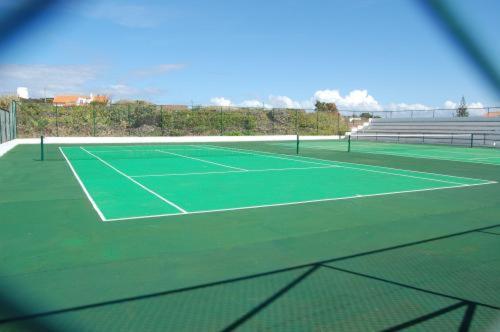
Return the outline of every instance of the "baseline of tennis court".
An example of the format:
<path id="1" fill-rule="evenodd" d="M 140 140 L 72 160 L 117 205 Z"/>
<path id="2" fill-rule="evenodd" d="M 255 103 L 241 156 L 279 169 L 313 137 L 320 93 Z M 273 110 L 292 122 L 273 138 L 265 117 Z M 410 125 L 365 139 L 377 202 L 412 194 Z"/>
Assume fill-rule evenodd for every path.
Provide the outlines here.
<path id="1" fill-rule="evenodd" d="M 306 203 L 421 191 L 463 187 L 496 183 L 491 181 L 358 164 L 340 162 L 296 156 L 237 149 L 212 145 L 143 145 L 139 146 L 98 146 L 64 147 L 60 150 L 88 198 L 103 221 L 111 221 L 253 208 Z"/>
<path id="2" fill-rule="evenodd" d="M 363 141 L 351 140 L 351 152 L 390 155 L 406 157 L 444 160 L 485 164 L 500 165 L 500 149 L 490 148 L 474 148 L 458 146 L 443 146 L 428 144 L 415 144 L 368 141 Z M 347 143 L 340 141 L 331 140 L 327 141 L 305 141 L 301 142 L 301 148 L 335 150 L 346 149 Z"/>

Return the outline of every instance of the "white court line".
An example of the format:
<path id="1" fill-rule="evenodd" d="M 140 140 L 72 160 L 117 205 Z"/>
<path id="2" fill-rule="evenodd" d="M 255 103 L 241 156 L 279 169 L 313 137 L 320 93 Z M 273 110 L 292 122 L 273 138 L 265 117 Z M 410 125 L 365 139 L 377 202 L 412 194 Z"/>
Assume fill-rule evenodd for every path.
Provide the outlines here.
<path id="1" fill-rule="evenodd" d="M 130 175 L 134 178 L 157 177 L 177 176 L 196 175 L 205 175 L 216 174 L 239 173 L 248 173 L 257 172 L 280 171 L 298 170 L 321 169 L 336 168 L 340 166 L 334 165 L 329 166 L 307 167 L 277 168 L 252 170 L 238 171 L 237 170 L 233 171 L 219 171 L 203 172 L 181 173 L 166 173 L 162 174 L 142 175 Z"/>
<path id="2" fill-rule="evenodd" d="M 447 175 L 436 173 L 402 169 L 392 167 L 382 166 L 378 166 L 362 164 L 346 162 L 336 161 L 325 159 L 316 158 L 304 156 L 297 156 L 297 158 L 301 158 L 311 160 L 315 160 L 333 163 L 340 164 L 357 165 L 373 167 L 389 169 L 400 171 L 404 171 L 412 173 L 427 174 L 436 175 L 460 179 L 460 178 L 470 180 L 478 180 L 487 182 L 487 184 L 498 183 L 495 181 L 488 180 L 477 178 L 471 178 L 452 175 Z M 223 148 L 235 151 L 240 151 L 251 154 L 263 156 L 268 155 L 275 157 L 282 156 L 290 156 L 285 154 L 254 150 L 247 150 L 235 148 L 230 148 L 208 145 L 207 147 L 219 148 Z M 306 161 L 298 159 L 286 158 L 295 161 L 301 161 L 306 162 Z M 247 151 L 252 151 L 256 153 L 250 153 Z M 322 164 L 325 165 L 333 165 L 331 164 Z M 488 162 L 483 164 L 489 164 Z"/>
<path id="3" fill-rule="evenodd" d="M 95 201 L 93 199 L 88 191 L 80 178 L 65 154 L 64 153 L 60 146 L 59 151 L 63 156 L 71 170 L 77 181 L 81 187 L 87 197 L 91 203 L 91 204 L 101 219 L 103 221 L 107 221 L 107 220 L 102 212 L 99 208 Z"/>
<path id="4" fill-rule="evenodd" d="M 358 170 L 362 171 L 369 172 L 398 176 L 413 178 L 430 181 L 440 182 L 458 185 L 463 185 L 463 183 L 456 182 L 438 179 L 429 178 L 425 177 L 404 174 L 394 173 L 384 171 L 368 169 L 356 167 L 351 166 L 337 165 L 338 167 L 342 168 Z M 286 158 L 270 155 L 269 157 L 281 159 L 290 160 L 301 162 L 319 164 L 319 163 L 301 160 L 299 159 Z M 236 151 L 238 152 L 248 154 L 263 156 L 268 156 L 266 153 L 266 155 L 254 153 Z M 411 172 L 413 171 L 408 171 L 404 170 L 407 172 Z M 326 163 L 322 165 L 327 165 Z M 333 162 L 335 161 L 330 161 Z M 443 176 L 445 175 L 440 175 Z"/>
<path id="5" fill-rule="evenodd" d="M 156 197 L 175 208 L 183 213 L 187 213 L 187 211 L 180 207 L 176 204 L 163 197 L 154 191 L 145 186 L 132 178 L 123 172 L 119 170 L 104 160 L 92 153 L 88 151 L 85 148 L 81 147 L 79 148 L 81 149 L 101 162 L 115 171 L 121 175 L 125 177 L 143 189 L 152 194 Z"/>
<path id="6" fill-rule="evenodd" d="M 398 191 L 393 192 L 359 195 L 355 195 L 343 197 L 319 199 L 282 203 L 259 205 L 242 207 L 221 209 L 207 210 L 189 212 L 184 214 L 176 213 L 178 214 L 170 214 L 148 215 L 132 217 L 107 219 L 107 222 L 115 222 L 142 219 L 176 216 L 182 216 L 220 212 L 243 210 L 251 209 L 264 208 L 283 206 L 301 205 L 303 204 L 324 202 L 333 201 L 354 199 L 370 197 L 385 196 L 399 194 L 430 191 L 447 189 L 460 188 L 490 184 L 492 183 L 481 183 L 479 184 L 468 184 L 433 188 Z"/>
<path id="7" fill-rule="evenodd" d="M 98 153 L 104 153 L 125 152 L 155 152 L 158 150 L 155 145 L 151 147 L 156 147 L 153 149 L 125 149 L 105 150 L 93 150 L 89 152 Z M 187 148 L 175 149 L 170 149 L 169 147 L 168 151 L 201 151 L 205 150 L 206 152 L 206 149 L 200 148 L 193 148 L 185 149 Z"/>
<path id="8" fill-rule="evenodd" d="M 184 155 L 171 152 L 164 151 L 160 150 L 155 150 L 155 151 L 166 154 L 169 154 L 182 157 L 185 158 L 203 162 L 220 166 L 241 171 L 249 171 L 246 169 L 231 166 L 220 163 L 210 161 L 202 159 Z"/>

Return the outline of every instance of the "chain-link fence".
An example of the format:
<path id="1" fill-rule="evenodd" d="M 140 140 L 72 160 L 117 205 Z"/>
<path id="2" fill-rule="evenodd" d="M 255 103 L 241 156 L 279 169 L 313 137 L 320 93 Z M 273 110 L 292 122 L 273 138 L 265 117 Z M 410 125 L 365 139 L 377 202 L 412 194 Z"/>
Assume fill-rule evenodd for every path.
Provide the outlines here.
<path id="1" fill-rule="evenodd" d="M 388 110 L 378 109 L 356 110 L 340 110 L 342 115 L 352 118 L 450 118 L 457 117 L 457 109 L 453 108 L 437 108 L 433 109 L 402 109 Z M 467 107 L 466 111 L 468 116 L 475 117 L 477 116 L 482 117 L 495 117 L 500 116 L 500 106 L 492 106 L 490 107 Z"/>
<path id="2" fill-rule="evenodd" d="M 16 112 L 17 104 L 14 102 L 10 102 L 8 109 L 4 110 L 5 109 L 0 109 L 0 144 L 11 140 L 16 138 L 17 133 L 16 130 Z"/>
<path id="3" fill-rule="evenodd" d="M 255 108 L 207 106 L 158 105 L 142 102 L 118 103 L 110 105 L 92 105 L 61 107 L 50 104 L 24 101 L 19 108 L 17 126 L 19 137 L 36 137 L 42 134 L 49 136 L 196 136 L 233 135 L 314 135 L 342 135 L 352 128 L 367 122 L 369 118 L 450 118 L 456 116 L 456 109 L 392 110 L 355 110 L 319 111 L 312 109 Z M 486 107 L 482 108 L 467 108 L 470 116 L 492 117 L 500 115 L 500 107 Z"/>
<path id="4" fill-rule="evenodd" d="M 321 112 L 299 109 L 278 109 L 199 106 L 190 107 L 182 106 L 174 107 L 140 103 L 59 107 L 48 104 L 23 102 L 19 113 L 18 128 L 20 137 L 36 137 L 42 134 L 49 136 L 196 136 L 233 135 L 293 135 L 297 133 L 304 135 L 342 135 L 349 130 L 349 120 L 338 112 Z"/>

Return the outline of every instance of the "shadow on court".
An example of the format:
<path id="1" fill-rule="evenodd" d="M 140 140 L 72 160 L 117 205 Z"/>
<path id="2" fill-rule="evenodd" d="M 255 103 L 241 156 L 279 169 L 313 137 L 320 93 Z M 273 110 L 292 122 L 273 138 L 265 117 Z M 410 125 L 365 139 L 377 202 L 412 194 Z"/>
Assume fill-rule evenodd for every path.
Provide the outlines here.
<path id="1" fill-rule="evenodd" d="M 221 289 L 251 281 L 266 283 L 269 277 L 287 275 L 286 280 L 246 309 L 240 314 L 233 317 L 225 316 L 216 329 L 228 331 L 243 327 L 250 322 L 254 324 L 259 321 L 260 315 L 266 316 L 270 307 L 281 301 L 298 288 L 306 287 L 309 281 L 320 273 L 332 280 L 342 278 L 363 280 L 369 288 L 384 287 L 390 287 L 391 292 L 403 292 L 407 291 L 426 296 L 428 302 L 433 302 L 436 309 L 423 312 L 405 312 L 404 316 L 391 317 L 386 315 L 379 320 L 379 325 L 373 326 L 368 319 L 363 328 L 391 331 L 395 331 L 444 319 L 447 325 L 455 324 L 458 331 L 468 331 L 473 323 L 478 309 L 489 311 L 497 320 L 500 315 L 500 307 L 498 303 L 482 302 L 416 286 L 420 282 L 412 280 L 411 284 L 354 271 L 336 266 L 337 262 L 388 252 L 393 252 L 401 249 L 476 233 L 495 234 L 495 230 L 500 224 L 484 227 L 389 247 L 342 257 L 338 257 L 268 272 L 256 274 L 178 289 L 159 292 L 43 312 L 33 313 L 7 299 L 4 295 L 0 303 L 0 329 L 9 328 L 43 331 L 56 331 L 54 321 L 64 320 L 64 315 L 69 315 L 70 321 L 78 320 L 78 316 L 71 316 L 74 314 L 88 316 L 84 318 L 99 321 L 109 314 L 99 314 L 116 306 L 141 303 L 150 311 L 158 301 L 177 296 L 191 298 L 195 301 L 200 300 L 208 294 L 197 292 L 207 290 L 213 290 L 213 300 L 218 297 Z M 160 309 L 168 320 L 172 309 L 172 303 Z M 363 293 L 364 289 L 347 289 L 346 292 Z M 376 308 L 377 299 L 366 299 Z M 287 314 L 279 319 L 294 319 Z M 196 309 L 185 307 L 184 311 L 196 311 Z M 337 327 L 336 323 L 330 322 L 329 328 Z M 363 317 L 362 306 L 358 313 Z M 256 328 L 256 325 L 250 325 L 250 329 Z M 326 284 L 325 291 L 329 288 Z"/>

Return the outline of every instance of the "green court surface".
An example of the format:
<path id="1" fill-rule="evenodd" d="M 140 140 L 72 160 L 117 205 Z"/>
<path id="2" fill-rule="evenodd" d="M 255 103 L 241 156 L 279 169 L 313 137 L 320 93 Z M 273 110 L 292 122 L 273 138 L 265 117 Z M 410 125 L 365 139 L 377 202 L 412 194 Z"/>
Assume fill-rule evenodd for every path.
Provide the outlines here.
<path id="1" fill-rule="evenodd" d="M 268 142 L 157 145 L 46 145 L 45 161 L 40 161 L 40 146 L 21 144 L 0 158 L 0 331 L 234 331 L 331 331 L 428 330 L 497 331 L 500 327 L 500 177 L 499 165 L 366 153 L 350 153 L 302 145 L 298 156 L 292 143 Z"/>
<path id="2" fill-rule="evenodd" d="M 411 171 L 309 158 L 214 146 L 179 145 L 167 147 L 146 145 L 138 146 L 66 147 L 61 150 L 96 210 L 104 221 L 240 209 L 253 208 L 331 200 L 359 198 L 369 196 L 487 184 L 490 181 L 428 173 L 420 173 Z"/>
<path id="3" fill-rule="evenodd" d="M 473 148 L 461 146 L 454 146 L 423 144 L 416 144 L 398 143 L 375 141 L 358 141 L 354 139 L 351 142 L 351 151 L 354 152 L 376 154 L 389 155 L 405 157 L 431 159 L 447 160 L 454 161 L 487 164 L 496 165 L 500 165 L 500 148 L 485 148 L 477 147 Z M 325 140 L 323 141 L 305 141 L 301 142 L 301 147 L 311 149 L 343 150 L 347 150 L 347 142 L 344 140 Z"/>

